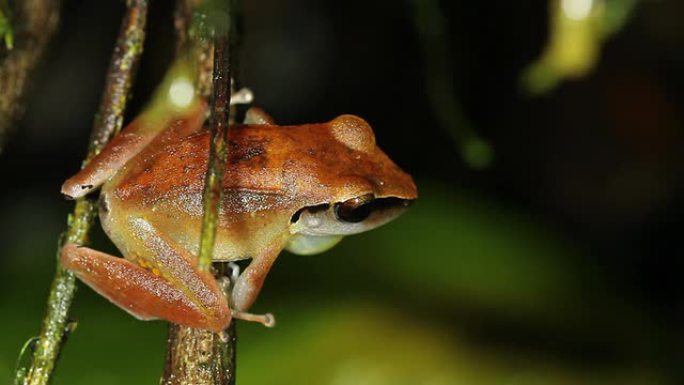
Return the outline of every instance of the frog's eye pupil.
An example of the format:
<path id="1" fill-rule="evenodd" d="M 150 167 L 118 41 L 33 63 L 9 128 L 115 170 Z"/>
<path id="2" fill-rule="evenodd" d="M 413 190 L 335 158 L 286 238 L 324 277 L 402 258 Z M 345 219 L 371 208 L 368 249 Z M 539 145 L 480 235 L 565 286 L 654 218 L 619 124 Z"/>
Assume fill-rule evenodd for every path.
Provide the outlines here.
<path id="1" fill-rule="evenodd" d="M 335 204 L 335 214 L 338 219 L 345 222 L 356 223 L 363 221 L 369 217 L 373 210 L 373 197 L 362 197 L 354 198 L 344 202 Z"/>

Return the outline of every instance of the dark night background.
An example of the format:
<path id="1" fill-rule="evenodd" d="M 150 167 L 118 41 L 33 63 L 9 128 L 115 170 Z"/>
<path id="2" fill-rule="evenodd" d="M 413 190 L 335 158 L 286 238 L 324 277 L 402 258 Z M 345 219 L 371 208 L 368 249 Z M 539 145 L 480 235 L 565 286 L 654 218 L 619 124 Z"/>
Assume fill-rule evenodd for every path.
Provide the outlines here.
<path id="1" fill-rule="evenodd" d="M 374 127 L 379 145 L 418 182 L 420 198 L 406 215 L 384 228 L 348 239 L 331 252 L 313 257 L 281 255 L 254 310 L 274 312 L 279 323 L 275 329 L 239 324 L 238 383 L 420 384 L 681 384 L 683 298 L 681 229 L 684 224 L 684 123 L 684 29 L 681 22 L 684 3 L 672 0 L 638 2 L 622 28 L 601 44 L 596 64 L 582 79 L 567 79 L 539 95 L 527 92 L 519 79 L 553 37 L 548 1 L 381 1 L 245 0 L 245 24 L 240 60 L 240 81 L 254 90 L 257 103 L 283 124 L 326 121 L 346 112 L 362 116 Z M 0 377 L 10 377 L 22 342 L 38 332 L 53 268 L 56 243 L 73 203 L 61 199 L 58 186 L 80 166 L 124 7 L 123 1 L 65 1 L 61 26 L 34 76 L 26 110 L 0 159 L 0 310 Z M 78 292 L 72 314 L 80 324 L 64 349 L 55 384 L 155 383 L 162 369 L 165 332 L 163 322 L 139 323 L 83 286 Z M 169 2 L 154 1 L 150 8 L 149 31 L 128 117 L 133 118 L 143 107 L 174 58 L 173 8 Z M 464 162 L 463 143 L 475 135 L 488 143 L 492 156 Z M 444 23 L 433 36 L 418 28 L 419 10 L 433 5 L 438 17 L 425 19 L 431 27 Z M 451 93 L 448 116 L 459 119 L 454 128 L 443 122 L 435 92 Z M 93 237 L 95 246 L 116 253 L 97 226 Z"/>

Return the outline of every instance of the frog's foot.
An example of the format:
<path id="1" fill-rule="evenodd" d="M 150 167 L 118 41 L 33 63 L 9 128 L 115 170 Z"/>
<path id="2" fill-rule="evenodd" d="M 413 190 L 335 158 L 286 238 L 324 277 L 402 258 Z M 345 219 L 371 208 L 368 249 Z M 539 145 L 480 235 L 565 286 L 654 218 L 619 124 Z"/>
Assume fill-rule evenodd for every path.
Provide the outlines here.
<path id="1" fill-rule="evenodd" d="M 240 267 L 237 263 L 233 262 L 229 262 L 228 265 L 229 270 L 230 268 L 230 279 L 228 282 L 229 286 L 232 286 L 237 280 L 240 274 Z"/>
<path id="2" fill-rule="evenodd" d="M 262 109 L 258 107 L 250 107 L 246 112 L 244 122 L 245 124 L 266 125 L 274 125 L 275 123 L 273 118 Z"/>
<path id="3" fill-rule="evenodd" d="M 231 95 L 230 101 L 230 105 L 246 104 L 250 104 L 254 99 L 254 94 L 250 89 L 245 87 L 246 88 L 242 88 Z"/>
<path id="4" fill-rule="evenodd" d="M 116 257 L 91 249 L 67 243 L 61 250 L 60 259 L 64 266 L 75 273 L 82 281 L 112 302 L 136 317 L 144 320 L 160 318 L 174 323 L 220 332 L 230 324 L 231 316 L 227 301 L 216 281 L 210 274 L 196 271 L 189 272 L 192 276 L 190 282 L 180 283 L 162 276 L 155 269 L 149 270 L 125 259 Z"/>
<path id="5" fill-rule="evenodd" d="M 261 314 L 255 314 L 241 311 L 231 308 L 231 313 L 233 318 L 251 322 L 256 322 L 268 327 L 275 327 L 275 318 L 271 313 Z M 220 286 L 225 293 L 231 293 L 234 283 L 238 280 L 240 273 L 240 269 L 239 265 L 233 262 L 229 262 L 228 267 L 230 270 L 230 277 L 223 277 L 218 280 Z"/>

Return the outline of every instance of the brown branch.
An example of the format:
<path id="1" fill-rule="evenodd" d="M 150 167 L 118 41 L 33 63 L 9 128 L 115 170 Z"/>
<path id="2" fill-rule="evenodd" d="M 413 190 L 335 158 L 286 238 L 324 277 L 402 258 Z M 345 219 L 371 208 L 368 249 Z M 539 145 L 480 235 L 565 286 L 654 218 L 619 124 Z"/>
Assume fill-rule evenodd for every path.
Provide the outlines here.
<path id="1" fill-rule="evenodd" d="M 13 2 L 14 7 L 0 7 L 0 18 L 10 24 L 7 28 L 12 28 L 13 37 L 7 40 L 0 36 L 0 91 L 0 143 L 0 153 L 2 151 L 8 130 L 19 117 L 23 111 L 23 99 L 29 84 L 30 74 L 36 66 L 57 27 L 60 13 L 61 0 L 25 0 Z M 14 42 L 14 46 L 10 49 L 5 42 Z M 1 5 L 7 5 L 3 1 Z"/>
<path id="2" fill-rule="evenodd" d="M 227 153 L 227 138 L 230 121 L 231 73 L 230 47 L 228 32 L 231 28 L 222 28 L 212 27 L 213 41 L 202 32 L 203 27 L 197 24 L 196 16 L 201 6 L 191 0 L 181 0 L 177 12 L 176 26 L 179 30 L 179 49 L 189 52 L 193 62 L 198 64 L 196 82 L 199 94 L 205 97 L 213 94 L 211 101 L 211 140 L 203 200 L 204 211 L 198 261 L 200 269 L 208 270 L 211 266 L 216 231 L 217 213 L 222 191 L 221 187 Z M 167 385 L 226 385 L 235 383 L 236 333 L 234 320 L 229 327 L 222 335 L 178 325 L 170 325 L 165 368 L 162 384 Z M 207 58 L 214 58 L 211 67 L 206 65 Z M 225 271 L 219 268 L 217 276 L 225 276 Z M 228 23 L 232 22 L 233 13 L 228 12 Z M 207 14 L 200 15 L 203 21 Z M 209 86 L 206 79 L 210 79 Z M 211 11 L 205 8 L 204 12 Z"/>
<path id="3" fill-rule="evenodd" d="M 147 12 L 147 0 L 129 0 L 127 12 L 123 20 L 116 46 L 111 61 L 99 111 L 95 119 L 87 156 L 84 165 L 102 149 L 111 137 L 122 128 L 124 111 L 137 65 L 142 51 Z M 18 369 L 14 382 L 20 384 L 44 385 L 49 383 L 66 336 L 71 327 L 68 321 L 68 314 L 75 290 L 75 278 L 73 274 L 62 267 L 58 259 L 57 268 L 50 292 L 47 308 L 40 335 L 36 344 L 30 367 Z M 96 214 L 95 202 L 82 197 L 76 201 L 74 213 L 69 217 L 69 226 L 63 240 L 69 243 L 83 244 L 87 243 L 89 231 Z"/>
<path id="4" fill-rule="evenodd" d="M 235 385 L 236 340 L 235 325 L 233 321 L 230 327 L 224 332 L 225 336 L 206 331 L 173 324 L 169 324 L 169 333 L 164 374 L 161 385 Z"/>

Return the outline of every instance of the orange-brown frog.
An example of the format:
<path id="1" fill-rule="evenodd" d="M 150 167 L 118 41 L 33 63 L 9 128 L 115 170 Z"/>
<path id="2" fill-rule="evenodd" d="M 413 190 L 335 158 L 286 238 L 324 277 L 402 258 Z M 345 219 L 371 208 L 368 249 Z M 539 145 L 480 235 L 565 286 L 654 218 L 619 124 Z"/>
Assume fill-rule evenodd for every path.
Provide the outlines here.
<path id="1" fill-rule="evenodd" d="M 233 261 L 250 258 L 251 262 L 234 284 L 230 305 L 211 273 L 199 271 L 196 264 L 202 216 L 202 193 L 207 165 L 210 136 L 202 127 L 206 113 L 205 103 L 199 101 L 189 111 L 171 118 L 148 117 L 144 114 L 134 121 L 82 170 L 63 184 L 61 193 L 71 198 L 82 197 L 102 185 L 99 204 L 102 227 L 124 256 L 120 258 L 73 244 L 66 244 L 61 251 L 61 262 L 93 289 L 139 319 L 163 319 L 176 323 L 218 332 L 227 327 L 232 317 L 271 322 L 272 318 L 246 313 L 257 297 L 268 271 L 283 248 L 299 254 L 314 254 L 330 248 L 344 236 L 372 229 L 398 216 L 418 194 L 412 178 L 393 163 L 376 145 L 372 129 L 362 118 L 345 114 L 326 123 L 279 127 L 261 111 L 253 108 L 247 112 L 245 124 L 230 127 L 228 145 L 229 155 L 223 180 L 223 195 L 219 210 L 216 242 L 213 257 L 217 261 Z"/>

